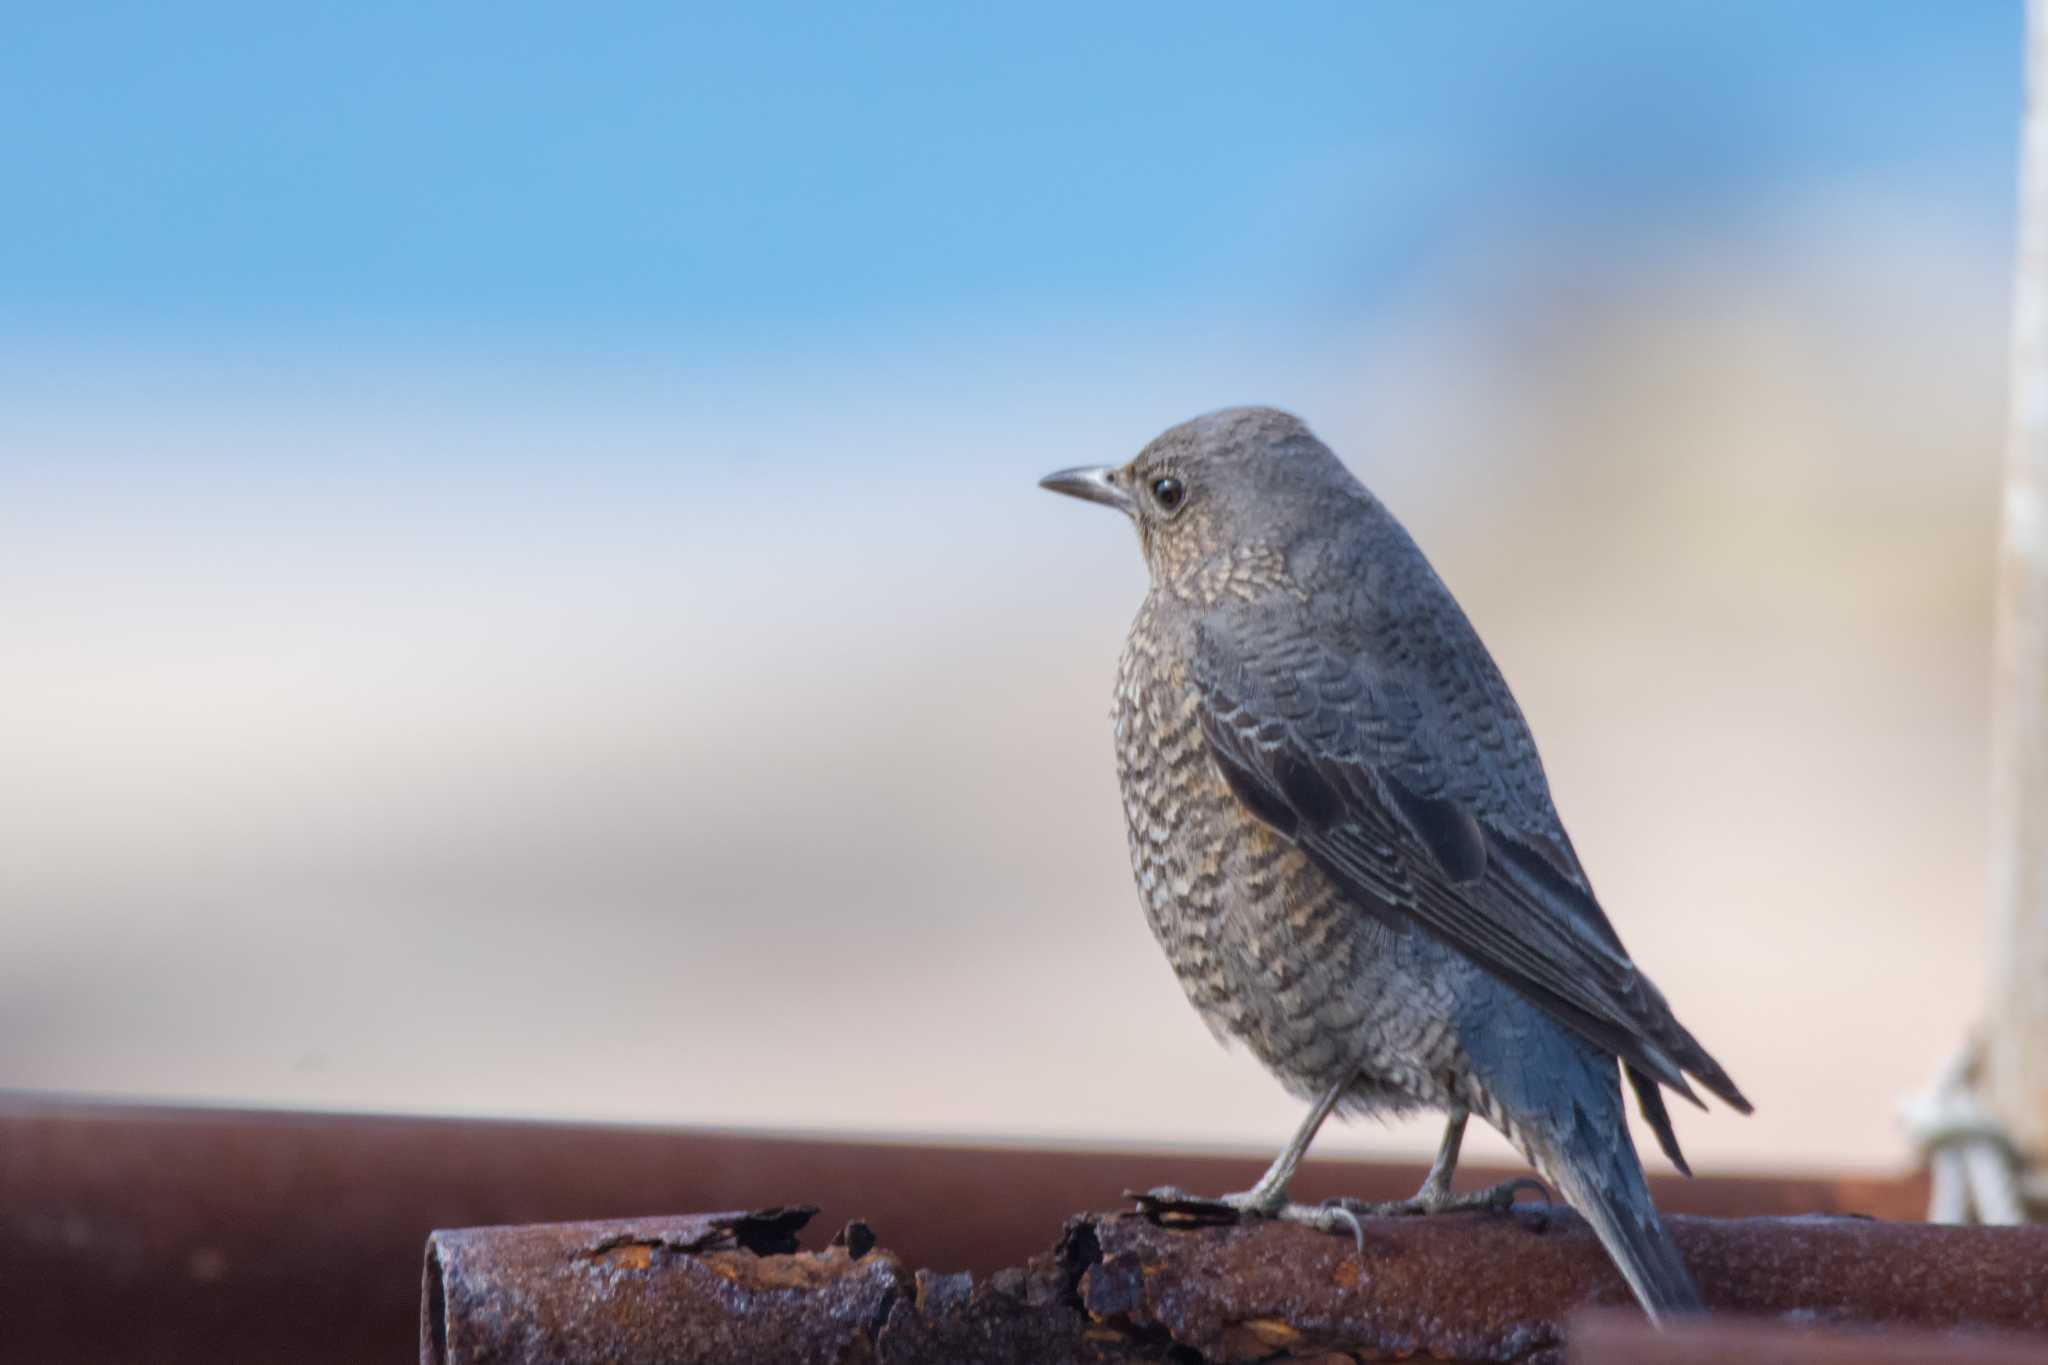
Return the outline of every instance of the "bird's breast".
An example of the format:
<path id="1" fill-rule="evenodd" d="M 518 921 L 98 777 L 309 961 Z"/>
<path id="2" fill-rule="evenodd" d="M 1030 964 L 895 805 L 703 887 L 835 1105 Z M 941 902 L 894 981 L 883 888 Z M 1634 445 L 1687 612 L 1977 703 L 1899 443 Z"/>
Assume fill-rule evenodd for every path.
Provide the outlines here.
<path id="1" fill-rule="evenodd" d="M 1192 1002 L 1214 1031 L 1245 1040 L 1274 1071 L 1307 1087 L 1344 1062 L 1343 1049 L 1364 1008 L 1357 958 L 1366 926 L 1334 885 L 1286 839 L 1252 815 L 1231 792 L 1213 763 L 1198 720 L 1199 699 L 1182 660 L 1144 613 L 1134 628 L 1120 662 L 1113 715 L 1117 763 L 1133 872 L 1146 918 Z"/>

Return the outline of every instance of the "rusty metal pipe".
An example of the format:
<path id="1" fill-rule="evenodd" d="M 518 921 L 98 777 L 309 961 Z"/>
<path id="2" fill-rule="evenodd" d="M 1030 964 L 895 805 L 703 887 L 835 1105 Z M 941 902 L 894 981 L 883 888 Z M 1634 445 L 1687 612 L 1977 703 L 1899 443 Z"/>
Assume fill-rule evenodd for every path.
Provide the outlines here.
<path id="1" fill-rule="evenodd" d="M 1525 1206 L 1512 1215 L 1369 1220 L 1362 1255 L 1349 1242 L 1286 1225 L 1178 1225 L 1126 1212 L 1073 1219 L 1057 1249 L 984 1279 L 911 1270 L 855 1233 L 821 1254 L 794 1249 L 805 1210 L 442 1232 L 429 1239 L 421 1352 L 422 1365 L 576 1365 L 771 1360 L 869 1360 L 889 1365 L 963 1361 L 1244 1361 L 1276 1356 L 1505 1362 L 1557 1358 L 1575 1311 L 1630 1302 L 1626 1288 L 1591 1232 L 1567 1210 Z M 1674 1216 L 1672 1231 L 1716 1313 L 1754 1315 L 1806 1325 L 2048 1333 L 2048 1298 L 2038 1288 L 2048 1257 L 2048 1228 L 1948 1228 L 1823 1217 L 1722 1220 Z"/>
<path id="2" fill-rule="evenodd" d="M 579 1223 L 439 1232 L 430 1237 L 421 1290 L 421 1365 L 515 1361 L 846 1360 L 877 1330 L 899 1292 L 902 1274 L 893 1257 L 860 1255 L 843 1243 L 821 1254 L 798 1255 L 795 1234 L 816 1210 L 806 1207 L 611 1223 Z"/>

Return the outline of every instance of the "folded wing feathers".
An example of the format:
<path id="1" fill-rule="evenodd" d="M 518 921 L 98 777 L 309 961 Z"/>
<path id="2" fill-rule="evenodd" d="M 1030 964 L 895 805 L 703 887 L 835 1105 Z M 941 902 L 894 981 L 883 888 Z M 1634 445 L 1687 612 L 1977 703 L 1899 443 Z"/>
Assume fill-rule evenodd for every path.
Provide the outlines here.
<path id="1" fill-rule="evenodd" d="M 1202 727 L 1225 778 L 1251 809 L 1295 841 L 1325 871 L 1361 895 L 1367 910 L 1380 904 L 1404 914 L 1488 968 L 1629 1065 L 1632 1080 L 1653 1078 L 1699 1104 L 1685 1077 L 1688 1072 L 1731 1106 L 1747 1113 L 1751 1106 L 1628 957 L 1588 890 L 1575 885 L 1552 854 L 1459 811 L 1446 810 L 1447 793 L 1425 781 L 1397 784 L 1345 752 L 1343 737 L 1357 725 L 1337 704 L 1355 697 L 1358 684 L 1350 668 L 1331 674 L 1326 654 L 1317 670 L 1305 658 L 1260 674 L 1261 689 L 1279 714 L 1258 715 L 1215 688 L 1205 688 Z M 1636 1085 L 1645 1113 L 1669 1154 L 1682 1164 L 1654 1085 Z M 1353 685 L 1332 688 L 1340 675 Z"/>

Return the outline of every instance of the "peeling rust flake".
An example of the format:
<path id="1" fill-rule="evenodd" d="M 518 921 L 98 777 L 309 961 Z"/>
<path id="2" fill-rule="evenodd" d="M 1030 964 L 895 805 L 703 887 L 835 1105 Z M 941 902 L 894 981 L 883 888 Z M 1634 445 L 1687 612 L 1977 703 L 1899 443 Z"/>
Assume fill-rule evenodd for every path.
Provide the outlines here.
<path id="1" fill-rule="evenodd" d="M 679 1221 L 683 1231 L 644 1232 L 637 1230 L 609 1232 L 590 1245 L 585 1254 L 592 1259 L 637 1263 L 634 1268 L 647 1268 L 657 1252 L 686 1255 L 727 1248 L 740 1248 L 758 1256 L 788 1255 L 799 1250 L 798 1234 L 818 1211 L 815 1205 L 777 1206 L 757 1211 L 698 1215 Z"/>

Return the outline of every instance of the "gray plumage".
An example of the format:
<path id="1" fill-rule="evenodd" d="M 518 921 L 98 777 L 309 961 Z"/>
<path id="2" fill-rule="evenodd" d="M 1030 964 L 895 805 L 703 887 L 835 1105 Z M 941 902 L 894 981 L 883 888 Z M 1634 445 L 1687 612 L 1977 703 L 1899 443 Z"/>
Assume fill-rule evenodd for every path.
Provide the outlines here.
<path id="1" fill-rule="evenodd" d="M 1290 1150 L 1296 1158 L 1327 1110 L 1441 1109 L 1454 1116 L 1445 1152 L 1453 1165 L 1464 1112 L 1478 1113 L 1503 1132 L 1593 1225 L 1644 1306 L 1654 1314 L 1698 1308 L 1699 1296 L 1655 1212 L 1626 1125 L 1618 1077 L 1626 1075 L 1666 1153 L 1685 1168 L 1659 1085 L 1698 1102 L 1687 1078 L 1746 1113 L 1749 1104 L 1632 962 L 1597 901 L 1556 812 L 1529 729 L 1477 633 L 1400 524 L 1295 417 L 1268 408 L 1216 412 L 1165 432 L 1126 467 L 1050 475 L 1046 486 L 1123 508 L 1138 527 L 1152 582 L 1119 661 L 1114 701 L 1115 747 L 1134 872 L 1146 916 L 1192 1003 L 1218 1035 L 1241 1040 L 1293 1092 L 1323 1101 Z M 1285 1153 L 1258 1191 L 1232 1200 L 1267 1213 L 1293 1167 Z"/>

